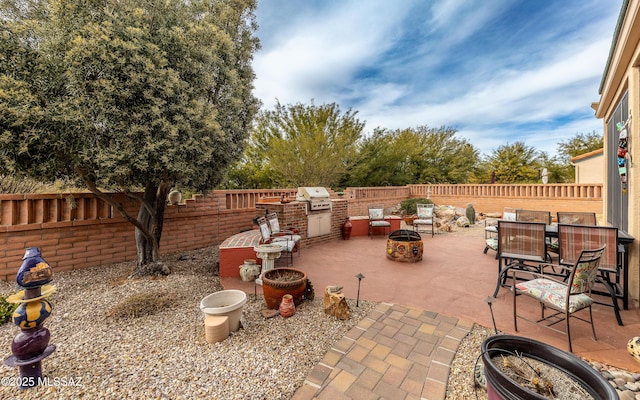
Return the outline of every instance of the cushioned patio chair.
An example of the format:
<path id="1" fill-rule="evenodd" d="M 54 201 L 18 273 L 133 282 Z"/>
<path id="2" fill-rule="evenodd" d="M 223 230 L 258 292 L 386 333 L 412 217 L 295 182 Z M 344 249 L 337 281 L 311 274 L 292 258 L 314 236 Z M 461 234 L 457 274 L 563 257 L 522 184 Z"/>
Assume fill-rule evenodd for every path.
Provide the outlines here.
<path id="1" fill-rule="evenodd" d="M 434 204 L 416 204 L 417 212 L 417 219 L 413 219 L 412 225 L 415 232 L 420 232 L 420 227 L 427 227 L 431 232 L 431 236 L 434 237 Z"/>
<path id="2" fill-rule="evenodd" d="M 277 236 L 273 235 L 269 223 L 265 217 L 259 217 L 257 220 L 261 235 L 261 244 L 275 244 L 281 246 L 286 256 L 284 258 L 286 265 L 293 264 L 293 253 L 298 250 L 297 244 L 300 242 L 295 240 L 295 235 L 287 235 L 285 234 Z"/>
<path id="3" fill-rule="evenodd" d="M 600 286 L 593 291 L 596 294 L 611 297 L 611 302 L 601 304 L 613 307 L 618 324 L 623 325 L 619 311 L 618 298 L 622 298 L 622 268 L 619 260 L 624 249 L 622 246 L 618 246 L 618 229 L 614 227 L 580 225 L 558 224 L 559 254 L 560 264 L 567 265 L 572 265 L 579 256 L 582 248 L 595 248 L 606 244 L 606 247 L 600 261 L 596 282 L 604 286 L 607 291 L 602 291 Z"/>
<path id="4" fill-rule="evenodd" d="M 497 282 L 493 297 L 497 296 L 500 287 L 511 287 L 506 282 L 510 270 L 515 269 L 530 272 L 540 272 L 545 266 L 546 259 L 545 224 L 541 222 L 528 222 L 510 221 L 498 220 L 498 273 Z"/>
<path id="5" fill-rule="evenodd" d="M 566 224 L 585 225 L 589 225 L 593 226 L 597 225 L 596 214 L 589 212 L 557 212 L 557 220 L 558 224 Z"/>
<path id="6" fill-rule="evenodd" d="M 515 283 L 512 289 L 513 295 L 513 310 L 514 328 L 518 332 L 517 319 L 519 318 L 535 323 L 560 333 L 566 334 L 568 342 L 569 351 L 572 352 L 570 324 L 570 319 L 575 318 L 591 324 L 593 339 L 597 340 L 595 329 L 593 322 L 592 308 L 593 300 L 590 296 L 590 292 L 595 282 L 601 257 L 606 246 L 590 250 L 582 250 L 574 264 L 570 267 L 563 267 L 568 269 L 568 280 L 564 281 L 553 277 L 545 276 L 543 269 L 535 279 L 527 280 L 523 282 Z M 538 301 L 541 307 L 541 318 L 534 321 L 517 313 L 517 298 L 521 295 L 525 295 Z M 574 314 L 578 312 L 587 309 L 589 313 L 589 320 Z M 555 328 L 554 325 L 563 321 L 567 322 L 565 331 Z M 517 271 L 513 271 L 513 281 L 517 282 Z M 551 315 L 544 315 L 547 309 L 553 310 Z"/>
<path id="7" fill-rule="evenodd" d="M 516 212 L 516 221 L 531 222 L 543 222 L 550 225 L 552 222 L 551 212 L 547 211 L 530 210 L 518 209 Z M 558 245 L 556 240 L 551 240 L 550 238 L 546 238 L 547 250 L 554 253 L 558 254 Z M 553 259 L 549 253 L 547 253 L 547 261 L 551 263 Z"/>
<path id="8" fill-rule="evenodd" d="M 373 205 L 368 207 L 368 215 L 369 221 L 368 230 L 368 234 L 372 239 L 376 230 L 381 230 L 384 236 L 389 235 L 390 231 L 391 223 L 384 220 L 384 206 L 380 205 Z"/>
<path id="9" fill-rule="evenodd" d="M 485 219 L 485 243 L 484 254 L 486 254 L 490 249 L 496 252 L 496 260 L 498 257 L 497 251 L 498 249 L 498 232 L 497 223 L 490 225 L 487 224 L 487 219 Z M 509 207 L 505 207 L 501 216 L 500 220 L 512 221 L 516 221 L 516 209 Z"/>

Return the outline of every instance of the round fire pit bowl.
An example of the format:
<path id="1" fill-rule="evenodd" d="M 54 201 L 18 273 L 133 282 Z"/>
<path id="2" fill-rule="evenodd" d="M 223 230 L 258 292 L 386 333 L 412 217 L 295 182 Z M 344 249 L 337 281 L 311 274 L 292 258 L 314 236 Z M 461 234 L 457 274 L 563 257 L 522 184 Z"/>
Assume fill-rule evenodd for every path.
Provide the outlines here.
<path id="1" fill-rule="evenodd" d="M 400 229 L 402 230 L 396 230 L 390 233 L 387 242 L 387 258 L 394 261 L 401 262 L 407 262 L 412 263 L 421 261 L 423 256 L 423 243 L 420 234 L 417 232 L 410 230 Z"/>

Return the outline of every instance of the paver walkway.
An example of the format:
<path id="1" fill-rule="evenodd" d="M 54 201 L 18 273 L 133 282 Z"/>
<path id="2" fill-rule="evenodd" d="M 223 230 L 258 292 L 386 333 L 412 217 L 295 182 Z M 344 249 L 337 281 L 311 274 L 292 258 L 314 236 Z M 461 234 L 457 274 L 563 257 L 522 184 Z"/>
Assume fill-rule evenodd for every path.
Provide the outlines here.
<path id="1" fill-rule="evenodd" d="M 294 395 L 293 400 L 320 399 L 435 399 L 444 399 L 450 367 L 460 342 L 469 332 L 473 326 L 472 322 L 418 309 L 384 303 L 380 303 L 370 315 L 353 328 L 327 352 L 322 361 L 313 368 L 302 387 Z"/>

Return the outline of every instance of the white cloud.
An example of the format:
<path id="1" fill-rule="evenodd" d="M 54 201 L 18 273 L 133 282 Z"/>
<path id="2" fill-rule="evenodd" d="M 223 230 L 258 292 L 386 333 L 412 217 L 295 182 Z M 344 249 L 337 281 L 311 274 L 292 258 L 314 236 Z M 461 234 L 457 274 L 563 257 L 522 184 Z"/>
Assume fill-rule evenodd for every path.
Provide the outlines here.
<path id="1" fill-rule="evenodd" d="M 613 10 L 599 2 L 586 3 L 571 1 L 562 5 L 521 3 L 505 0 L 488 1 L 450 0 L 433 2 L 379 1 L 314 2 L 285 2 L 287 14 L 279 15 L 271 10 L 270 16 L 281 23 L 270 21 L 268 31 L 258 33 L 268 45 L 256 55 L 254 65 L 258 77 L 255 93 L 269 109 L 277 99 L 282 103 L 338 103 L 342 109 L 353 108 L 371 131 L 376 127 L 399 129 L 421 125 L 454 127 L 485 154 L 501 144 L 523 140 L 541 150 L 555 153 L 558 142 L 581 132 L 601 131 L 602 122 L 595 119 L 589 105 L 598 99 L 598 87 L 608 52 L 618 10 Z M 568 21 L 544 8 L 533 16 L 517 14 L 525 9 L 551 7 L 576 17 Z M 258 7 L 275 7 L 271 0 L 261 0 Z M 488 46 L 481 38 L 492 41 Z"/>

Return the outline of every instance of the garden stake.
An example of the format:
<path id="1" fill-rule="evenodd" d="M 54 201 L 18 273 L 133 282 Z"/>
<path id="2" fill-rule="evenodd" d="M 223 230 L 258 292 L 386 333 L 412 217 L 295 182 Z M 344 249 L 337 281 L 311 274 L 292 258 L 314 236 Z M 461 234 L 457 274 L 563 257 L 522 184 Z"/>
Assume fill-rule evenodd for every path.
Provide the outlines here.
<path id="1" fill-rule="evenodd" d="M 358 278 L 358 287 L 357 296 L 356 307 L 359 307 L 359 302 L 360 284 L 362 279 L 366 277 L 361 273 L 355 276 Z"/>
<path id="2" fill-rule="evenodd" d="M 489 306 L 491 314 L 493 324 L 495 333 L 497 334 L 498 333 L 496 324 L 493 311 L 492 308 L 492 304 L 495 298 L 487 296 L 484 300 Z"/>

